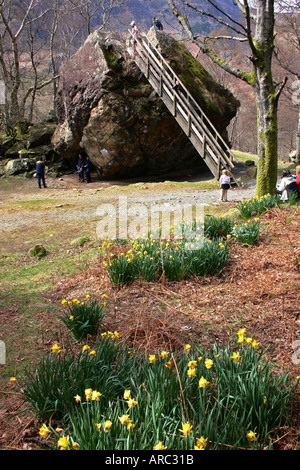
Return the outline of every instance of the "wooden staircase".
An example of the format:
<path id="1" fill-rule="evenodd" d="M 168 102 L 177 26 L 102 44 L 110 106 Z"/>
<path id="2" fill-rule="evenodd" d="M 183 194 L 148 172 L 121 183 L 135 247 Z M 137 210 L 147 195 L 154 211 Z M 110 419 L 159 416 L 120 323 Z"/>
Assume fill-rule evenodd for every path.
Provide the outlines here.
<path id="1" fill-rule="evenodd" d="M 233 162 L 234 158 L 228 146 L 200 107 L 163 57 L 146 35 L 142 35 L 142 39 L 136 41 L 135 46 L 134 60 L 137 65 L 174 117 L 212 173 L 217 180 L 219 178 L 223 169 L 228 169 L 231 179 L 231 183 L 239 186 L 238 182 L 232 174 L 232 170 L 234 166 Z M 179 85 L 179 91 L 173 88 L 177 82 Z M 133 42 L 134 38 L 129 30 Z"/>

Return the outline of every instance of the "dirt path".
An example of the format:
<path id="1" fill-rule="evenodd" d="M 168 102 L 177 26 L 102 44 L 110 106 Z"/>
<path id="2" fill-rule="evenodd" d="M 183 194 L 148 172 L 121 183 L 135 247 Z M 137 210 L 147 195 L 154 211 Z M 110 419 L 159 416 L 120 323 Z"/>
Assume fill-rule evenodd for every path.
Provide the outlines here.
<path id="1" fill-rule="evenodd" d="M 229 204 L 219 202 L 219 190 L 205 190 L 197 189 L 197 184 L 181 184 L 175 185 L 171 182 L 157 183 L 150 182 L 138 183 L 133 181 L 125 182 L 117 182 L 97 181 L 87 184 L 78 182 L 76 175 L 67 175 L 61 178 L 52 179 L 48 178 L 47 183 L 47 188 L 39 190 L 34 180 L 18 179 L 19 184 L 14 188 L 13 197 L 9 188 L 5 189 L 5 183 L 1 183 L 0 198 L 0 207 L 1 219 L 0 232 L 6 232 L 32 224 L 36 220 L 42 220 L 46 223 L 55 220 L 59 222 L 81 221 L 94 219 L 101 204 L 113 204 L 117 209 L 122 197 L 122 203 L 126 202 L 128 208 L 137 203 L 148 209 L 158 205 L 161 211 L 171 211 L 179 207 L 196 206 L 207 206 L 221 204 L 227 206 L 253 196 L 255 192 L 255 182 L 249 183 L 243 187 L 231 189 L 229 193 Z"/>

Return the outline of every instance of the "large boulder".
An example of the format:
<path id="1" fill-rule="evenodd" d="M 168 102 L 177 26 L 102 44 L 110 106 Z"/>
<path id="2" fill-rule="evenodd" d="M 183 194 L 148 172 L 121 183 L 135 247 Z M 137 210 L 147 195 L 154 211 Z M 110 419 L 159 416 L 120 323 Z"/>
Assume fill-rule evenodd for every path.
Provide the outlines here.
<path id="1" fill-rule="evenodd" d="M 128 35 L 113 35 L 105 38 L 99 30 L 90 35 L 84 44 L 63 68 L 60 73 L 62 77 L 57 102 L 57 111 L 58 125 L 52 138 L 52 144 L 55 151 L 65 158 L 76 157 L 79 152 L 83 151 L 87 154 L 101 176 L 105 178 L 157 174 L 203 164 L 201 159 L 186 136 L 134 62 L 128 51 Z M 226 128 L 237 110 L 239 104 L 233 95 L 216 83 L 186 48 L 164 32 L 150 32 L 161 51 L 221 134 L 226 138 Z"/>

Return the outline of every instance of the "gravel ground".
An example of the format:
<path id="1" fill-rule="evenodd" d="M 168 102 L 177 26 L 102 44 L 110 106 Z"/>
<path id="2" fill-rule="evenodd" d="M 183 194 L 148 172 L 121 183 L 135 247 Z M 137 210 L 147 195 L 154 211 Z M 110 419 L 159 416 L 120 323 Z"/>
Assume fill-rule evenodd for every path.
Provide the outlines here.
<path id="1" fill-rule="evenodd" d="M 12 193 L 8 191 L 0 191 L 0 211 L 1 217 L 0 232 L 8 232 L 17 228 L 23 228 L 34 223 L 34 220 L 44 220 L 44 222 L 59 221 L 93 220 L 97 219 L 97 210 L 104 204 L 110 204 L 116 210 L 125 204 L 128 209 L 136 207 L 146 210 L 172 211 L 176 209 L 190 206 L 199 207 L 220 204 L 232 206 L 232 204 L 251 197 L 255 194 L 255 181 L 241 187 L 231 189 L 228 194 L 228 203 L 219 203 L 219 190 L 196 190 L 192 185 L 187 188 L 159 185 L 154 187 L 147 183 L 128 186 L 120 184 L 96 181 L 88 185 L 78 183 L 75 175 L 67 175 L 60 179 L 48 179 L 46 189 L 39 190 L 36 186 L 36 182 L 29 180 L 25 182 Z M 39 203 L 36 208 L 27 208 L 23 201 L 34 201 Z"/>

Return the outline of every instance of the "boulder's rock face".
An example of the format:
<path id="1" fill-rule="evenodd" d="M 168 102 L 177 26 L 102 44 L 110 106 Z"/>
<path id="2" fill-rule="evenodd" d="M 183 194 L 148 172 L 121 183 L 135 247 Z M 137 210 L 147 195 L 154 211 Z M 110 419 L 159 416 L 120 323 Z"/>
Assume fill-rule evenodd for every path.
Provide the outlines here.
<path id="1" fill-rule="evenodd" d="M 131 58 L 127 50 L 128 37 L 124 34 L 104 39 L 97 30 L 87 40 L 61 72 L 62 78 L 58 98 L 57 116 L 59 123 L 52 138 L 52 144 L 55 151 L 66 158 L 76 156 L 80 151 L 85 151 L 101 176 L 107 178 L 156 174 L 191 166 L 202 164 L 201 159 L 175 120 Z M 188 89 L 188 84 L 193 84 L 197 99 L 205 112 L 210 111 L 215 126 L 224 135 L 228 124 L 236 112 L 238 103 L 230 93 L 216 84 L 186 49 L 164 33 L 160 32 L 155 39 L 164 55 L 172 65 L 178 64 L 177 72 Z M 192 65 L 189 71 L 185 72 L 187 56 Z M 198 83 L 195 87 L 191 74 Z M 211 95 L 208 87 L 214 87 Z"/>

